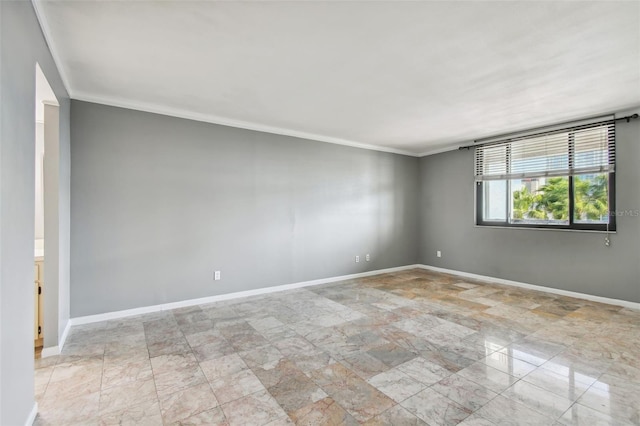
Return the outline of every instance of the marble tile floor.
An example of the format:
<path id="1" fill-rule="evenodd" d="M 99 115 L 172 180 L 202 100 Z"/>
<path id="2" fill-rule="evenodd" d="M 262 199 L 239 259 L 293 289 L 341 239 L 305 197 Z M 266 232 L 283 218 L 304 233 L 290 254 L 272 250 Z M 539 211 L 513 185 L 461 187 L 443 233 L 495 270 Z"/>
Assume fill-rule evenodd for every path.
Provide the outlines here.
<path id="1" fill-rule="evenodd" d="M 640 311 L 534 291 L 467 280 L 419 269 L 336 283 L 73 327 L 60 356 L 36 360 L 35 387 L 39 410 L 35 425 L 430 425 L 640 425 Z"/>

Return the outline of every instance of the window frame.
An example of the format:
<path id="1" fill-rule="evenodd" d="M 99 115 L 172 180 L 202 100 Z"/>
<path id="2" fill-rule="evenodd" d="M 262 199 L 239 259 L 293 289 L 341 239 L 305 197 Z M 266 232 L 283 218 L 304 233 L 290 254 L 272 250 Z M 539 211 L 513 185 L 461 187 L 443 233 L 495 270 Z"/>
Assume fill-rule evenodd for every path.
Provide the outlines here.
<path id="1" fill-rule="evenodd" d="M 473 183 L 476 185 L 475 192 L 475 221 L 476 226 L 489 227 L 498 227 L 530 229 L 572 230 L 581 231 L 616 232 L 616 215 L 611 213 L 615 211 L 616 192 L 615 177 L 616 173 L 614 168 L 614 171 L 606 173 L 608 177 L 608 215 L 609 223 L 575 223 L 575 208 L 574 177 L 582 175 L 569 174 L 555 177 L 564 177 L 568 178 L 568 215 L 569 223 L 565 225 L 555 224 L 511 223 L 511 181 L 514 179 L 502 179 L 490 180 L 494 182 L 506 182 L 507 188 L 505 196 L 506 208 L 506 216 L 504 221 L 496 220 L 484 220 L 484 187 L 483 183 L 488 181 L 477 181 Z M 568 148 L 573 142 L 574 132 L 569 131 Z M 569 153 L 569 163 L 573 162 L 574 158 Z M 569 147 L 569 152 L 573 149 Z M 507 162 L 509 154 L 507 153 Z"/>

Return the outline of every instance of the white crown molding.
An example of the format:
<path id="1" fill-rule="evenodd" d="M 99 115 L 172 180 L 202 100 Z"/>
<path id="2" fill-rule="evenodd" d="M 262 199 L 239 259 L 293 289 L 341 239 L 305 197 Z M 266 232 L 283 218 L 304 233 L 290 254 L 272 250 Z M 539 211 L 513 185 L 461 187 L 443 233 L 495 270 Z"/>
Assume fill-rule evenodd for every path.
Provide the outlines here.
<path id="1" fill-rule="evenodd" d="M 491 283 L 500 284 L 517 287 L 549 293 L 587 300 L 602 303 L 619 306 L 636 310 L 640 310 L 640 303 L 598 296 L 537 285 L 510 280 L 487 276 L 427 265 L 419 265 L 420 268 L 459 276 L 474 279 Z"/>
<path id="2" fill-rule="evenodd" d="M 569 123 L 585 123 L 592 122 L 605 116 L 618 117 L 640 113 L 640 106 L 636 106 L 622 109 L 617 112 L 608 112 L 591 116 L 585 119 L 573 120 L 572 121 L 558 124 L 552 124 L 535 128 L 561 128 Z M 462 146 L 469 146 L 473 145 L 473 141 L 466 143 L 458 143 L 442 147 L 437 149 L 425 151 L 417 155 L 423 157 L 459 149 Z M 522 131 L 511 132 L 504 134 L 481 138 L 483 142 L 503 138 L 506 136 L 515 135 L 525 135 L 534 130 L 520 130 Z"/>
<path id="3" fill-rule="evenodd" d="M 419 157 L 424 157 L 437 154 L 451 151 L 458 150 L 460 146 L 463 146 L 460 144 L 457 144 L 453 145 L 449 145 L 432 150 L 425 151 L 419 154 L 416 155 Z"/>
<path id="4" fill-rule="evenodd" d="M 418 268 L 422 265 L 415 264 L 359 273 L 301 282 L 257 289 L 212 296 L 138 308 L 87 316 L 71 318 L 69 322 L 74 326 L 127 317 L 137 315 L 174 309 L 246 297 L 274 293 L 294 289 L 359 278 L 400 271 Z"/>
<path id="5" fill-rule="evenodd" d="M 51 35 L 50 27 L 46 18 L 46 15 L 42 9 L 41 0 L 31 0 L 34 9 L 39 23 L 50 52 L 63 84 L 70 98 L 72 97 L 71 87 L 66 69 L 63 66 L 63 61 L 62 61 L 55 43 Z"/>
<path id="6" fill-rule="evenodd" d="M 34 402 L 31 412 L 30 412 L 28 417 L 25 422 L 25 426 L 32 426 L 36 418 L 38 411 L 38 403 Z"/>
<path id="7" fill-rule="evenodd" d="M 415 157 L 419 156 L 414 152 L 406 151 L 382 146 L 374 145 L 338 138 L 299 131 L 273 126 L 259 124 L 245 121 L 226 118 L 208 114 L 196 113 L 185 110 L 179 109 L 147 103 L 97 96 L 81 92 L 74 92 L 73 100 L 76 100 L 141 111 L 180 118 L 238 128 L 293 137 L 369 150 L 379 151 Z"/>

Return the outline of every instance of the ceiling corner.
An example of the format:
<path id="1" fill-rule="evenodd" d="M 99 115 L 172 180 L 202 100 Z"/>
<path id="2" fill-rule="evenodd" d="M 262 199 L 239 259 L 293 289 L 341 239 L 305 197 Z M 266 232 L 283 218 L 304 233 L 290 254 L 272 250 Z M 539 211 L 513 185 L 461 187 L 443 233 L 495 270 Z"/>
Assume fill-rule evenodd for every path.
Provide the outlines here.
<path id="1" fill-rule="evenodd" d="M 47 20 L 46 15 L 42 9 L 42 0 L 31 0 L 38 21 L 47 45 L 52 56 L 55 65 L 61 78 L 63 84 L 70 98 L 72 98 L 73 94 L 66 69 L 65 69 L 57 48 L 53 39 L 51 36 L 51 31 Z"/>

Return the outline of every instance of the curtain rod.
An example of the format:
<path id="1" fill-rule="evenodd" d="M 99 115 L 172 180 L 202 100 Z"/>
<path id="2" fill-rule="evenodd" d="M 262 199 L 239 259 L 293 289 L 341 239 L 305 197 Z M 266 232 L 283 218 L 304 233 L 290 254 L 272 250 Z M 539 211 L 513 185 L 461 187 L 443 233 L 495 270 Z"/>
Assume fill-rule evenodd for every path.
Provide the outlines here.
<path id="1" fill-rule="evenodd" d="M 510 139 L 506 136 L 508 135 L 503 135 L 484 139 L 492 139 L 503 138 L 502 140 L 498 140 L 484 143 L 475 143 L 483 139 L 479 139 L 475 141 L 473 145 L 462 146 L 458 148 L 459 150 L 468 149 L 489 145 L 502 142 L 506 139 Z M 589 123 L 588 126 L 595 125 L 605 123 L 613 121 L 618 121 L 625 120 L 629 123 L 631 119 L 636 119 L 640 118 L 640 115 L 636 113 L 628 116 L 606 120 L 598 122 Z M 544 134 L 549 132 L 540 132 L 524 136 L 522 137 L 532 137 Z M 552 127 L 551 125 L 546 127 Z M 517 134 L 516 132 L 512 134 Z M 557 126 L 562 124 L 558 124 Z M 563 123 L 568 124 L 570 123 Z"/>

